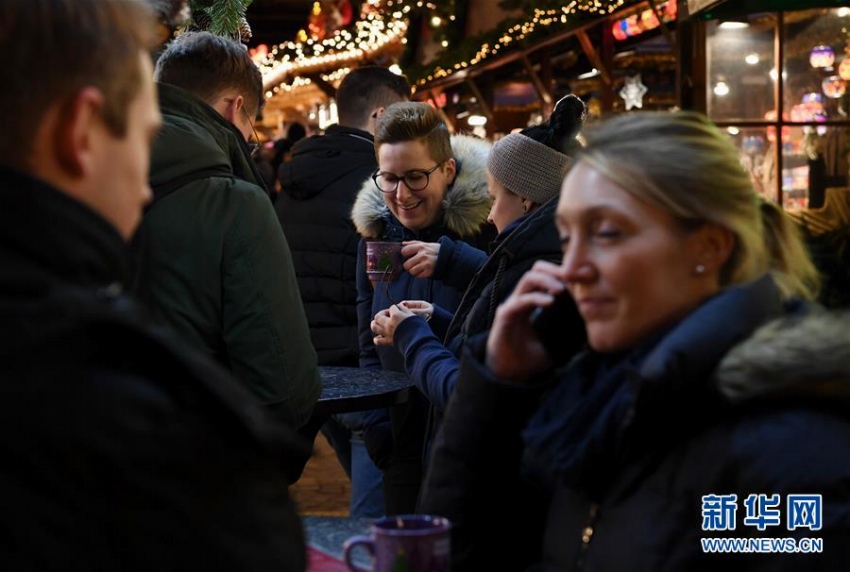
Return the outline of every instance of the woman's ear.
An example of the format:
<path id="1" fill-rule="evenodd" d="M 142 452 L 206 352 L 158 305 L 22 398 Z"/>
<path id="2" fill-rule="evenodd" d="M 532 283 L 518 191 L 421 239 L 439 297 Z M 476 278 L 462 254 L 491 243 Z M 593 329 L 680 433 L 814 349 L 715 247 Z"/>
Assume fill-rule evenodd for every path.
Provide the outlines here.
<path id="1" fill-rule="evenodd" d="M 448 184 L 451 185 L 454 183 L 457 173 L 457 167 L 456 162 L 454 158 L 449 158 L 445 163 L 443 167 L 445 173 L 447 178 Z"/>
<path id="2" fill-rule="evenodd" d="M 731 256 L 736 244 L 736 237 L 729 229 L 713 223 L 705 223 L 692 233 L 691 239 L 694 267 L 703 267 L 698 273 L 719 274 Z"/>

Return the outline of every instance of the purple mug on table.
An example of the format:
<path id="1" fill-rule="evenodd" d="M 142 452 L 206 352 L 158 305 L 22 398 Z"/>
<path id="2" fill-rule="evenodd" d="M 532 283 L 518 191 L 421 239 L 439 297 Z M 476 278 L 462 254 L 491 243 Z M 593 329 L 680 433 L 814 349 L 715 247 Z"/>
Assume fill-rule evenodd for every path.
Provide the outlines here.
<path id="1" fill-rule="evenodd" d="M 450 562 L 450 533 L 451 525 L 448 519 L 442 517 L 425 515 L 400 515 L 377 519 L 370 528 L 371 536 L 356 536 L 347 540 L 344 545 L 344 559 L 350 570 L 357 572 L 361 570 L 355 567 L 352 561 L 354 548 L 361 546 L 371 552 L 374 572 L 449 572 L 451 567 Z"/>

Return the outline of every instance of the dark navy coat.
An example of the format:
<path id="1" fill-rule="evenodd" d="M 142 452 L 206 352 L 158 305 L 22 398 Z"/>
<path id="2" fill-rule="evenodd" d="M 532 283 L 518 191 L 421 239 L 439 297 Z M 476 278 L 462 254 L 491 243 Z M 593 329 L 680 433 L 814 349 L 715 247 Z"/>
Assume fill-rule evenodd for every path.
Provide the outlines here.
<path id="1" fill-rule="evenodd" d="M 843 570 L 850 557 L 850 331 L 847 316 L 788 315 L 770 277 L 716 295 L 665 334 L 626 355 L 604 356 L 588 353 L 558 373 L 525 385 L 495 379 L 482 363 L 485 339 L 473 339 L 463 362 L 460 380 L 434 447 L 433 462 L 423 490 L 422 510 L 449 517 L 453 522 L 454 565 L 457 570 L 521 570 L 539 561 L 545 570 Z M 822 494 L 822 530 L 788 529 L 785 514 L 781 525 L 762 531 L 744 524 L 744 498 L 759 493 L 780 495 L 783 511 L 788 494 Z M 824 553 L 811 555 L 704 554 L 699 539 L 706 537 L 738 537 L 823 538 Z M 739 504 L 735 531 L 703 531 L 703 496 L 736 493 Z"/>

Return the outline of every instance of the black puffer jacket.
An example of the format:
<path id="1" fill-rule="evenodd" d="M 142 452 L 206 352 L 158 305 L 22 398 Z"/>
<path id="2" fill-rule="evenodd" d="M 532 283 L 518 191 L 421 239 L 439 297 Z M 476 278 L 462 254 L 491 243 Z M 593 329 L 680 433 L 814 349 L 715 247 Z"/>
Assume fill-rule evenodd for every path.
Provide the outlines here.
<path id="1" fill-rule="evenodd" d="M 542 559 L 544 570 L 835 570 L 845 568 L 850 556 L 850 391 L 850 316 L 793 315 L 772 323 L 785 312 L 774 283 L 767 277 L 750 284 L 728 290 L 708 300 L 663 336 L 622 356 L 587 354 L 550 379 L 556 385 L 512 383 L 494 379 L 481 361 L 484 340 L 474 339 L 434 449 L 433 463 L 424 488 L 423 510 L 452 518 L 456 570 L 520 570 Z M 823 538 L 823 554 L 713 554 L 704 552 L 700 538 Z M 787 494 L 822 495 L 822 529 L 788 529 Z M 737 494 L 734 530 L 704 531 L 703 496 Z M 780 495 L 780 523 L 761 531 L 743 521 L 748 515 L 744 502 L 752 494 Z M 507 551 L 493 550 L 493 546 L 511 546 Z"/>
<path id="2" fill-rule="evenodd" d="M 377 169 L 373 135 L 358 129 L 335 125 L 328 128 L 325 135 L 311 137 L 296 144 L 291 161 L 281 165 L 279 174 L 282 190 L 276 201 L 275 209 L 291 249 L 300 291 L 309 324 L 312 342 L 317 352 L 319 365 L 358 366 L 358 356 L 356 267 L 359 236 L 351 220 L 351 210 L 358 192 L 363 184 Z"/>
<path id="3" fill-rule="evenodd" d="M 0 509 L 3 524 L 0 539 L 0 568 L 7 570 L 305 570 L 305 551 L 301 525 L 288 495 L 282 467 L 293 453 L 305 454 L 288 429 L 268 423 L 250 395 L 216 365 L 192 351 L 170 333 L 151 327 L 133 302 L 121 293 L 128 253 L 116 230 L 88 208 L 41 182 L 18 173 L 0 169 L 0 447 L 4 460 L 0 475 Z"/>

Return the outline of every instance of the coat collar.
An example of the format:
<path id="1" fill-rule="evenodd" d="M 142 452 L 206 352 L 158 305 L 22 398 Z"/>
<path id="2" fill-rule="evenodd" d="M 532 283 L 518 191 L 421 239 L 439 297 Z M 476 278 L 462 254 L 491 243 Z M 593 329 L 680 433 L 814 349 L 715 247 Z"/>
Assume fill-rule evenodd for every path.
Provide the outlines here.
<path id="1" fill-rule="evenodd" d="M 697 428 L 716 421 L 728 405 L 717 392 L 712 375 L 723 356 L 762 325 L 782 315 L 784 309 L 779 291 L 771 277 L 766 275 L 753 282 L 726 289 L 708 300 L 672 328 L 624 354 L 604 355 L 589 352 L 572 362 L 526 430 L 526 440 L 544 464 L 556 469 L 570 472 L 573 478 L 592 480 L 603 474 L 610 474 L 617 463 L 626 458 L 635 458 L 654 448 L 661 449 Z"/>
<path id="2" fill-rule="evenodd" d="M 210 106 L 186 90 L 170 84 L 158 83 L 159 102 L 163 117 L 163 127 L 156 139 L 152 151 L 150 175 L 151 184 L 155 186 L 167 183 L 193 172 L 211 169 L 220 169 L 231 173 L 237 178 L 260 187 L 268 192 L 262 176 L 251 158 L 249 149 L 240 131 Z"/>
<path id="3" fill-rule="evenodd" d="M 845 413 L 850 405 L 850 312 L 831 312 L 817 309 L 807 313 L 797 312 L 764 325 L 754 335 L 727 354 L 719 365 L 716 375 L 717 388 L 732 403 L 746 403 L 761 399 L 824 399 L 843 404 Z"/>
<path id="4" fill-rule="evenodd" d="M 5 262 L 0 268 L 0 288 L 49 288 L 57 282 L 99 287 L 124 282 L 128 274 L 128 247 L 113 226 L 90 208 L 44 182 L 21 172 L 0 167 L 0 256 Z"/>
<path id="5" fill-rule="evenodd" d="M 443 203 L 443 225 L 451 232 L 463 237 L 474 236 L 487 221 L 492 200 L 487 195 L 486 160 L 490 147 L 489 142 L 469 136 L 454 135 L 451 139 L 452 149 L 458 165 L 458 173 L 454 183 L 447 191 Z M 371 180 L 367 180 L 362 185 L 352 210 L 352 219 L 358 232 L 365 238 L 378 238 L 384 236 L 388 225 L 399 224 L 386 205 L 383 196 Z"/>

